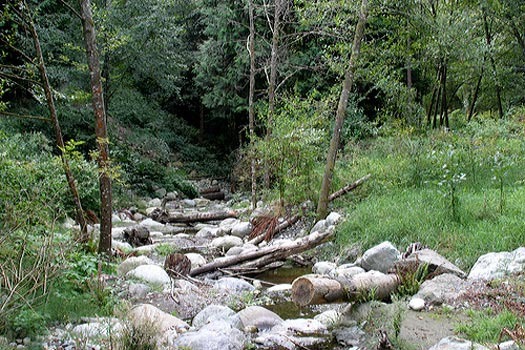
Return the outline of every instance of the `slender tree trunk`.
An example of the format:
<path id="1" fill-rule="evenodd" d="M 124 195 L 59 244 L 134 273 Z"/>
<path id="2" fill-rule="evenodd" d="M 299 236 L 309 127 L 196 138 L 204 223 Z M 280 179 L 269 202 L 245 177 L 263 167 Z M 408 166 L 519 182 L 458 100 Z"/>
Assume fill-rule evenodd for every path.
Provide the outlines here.
<path id="1" fill-rule="evenodd" d="M 251 201 L 252 209 L 256 209 L 257 197 L 256 165 L 256 154 L 253 152 L 255 136 L 255 112 L 254 105 L 255 83 L 255 25 L 254 16 L 253 1 L 249 0 L 249 15 L 250 29 L 249 44 L 250 66 L 249 91 L 249 127 L 250 147 L 252 152 L 250 164 L 251 182 Z"/>
<path id="2" fill-rule="evenodd" d="M 204 142 L 204 133 L 205 129 L 204 116 L 204 106 L 201 101 L 199 108 L 199 142 L 202 143 Z"/>
<path id="3" fill-rule="evenodd" d="M 353 43 L 349 66 L 346 72 L 336 114 L 336 118 L 333 132 L 327 156 L 327 160 L 317 207 L 317 217 L 321 219 L 326 217 L 328 209 L 329 197 L 337 153 L 340 140 L 340 135 L 343 125 L 350 91 L 354 82 L 354 77 L 360 50 L 361 42 L 364 35 L 364 29 L 367 21 L 368 9 L 368 0 L 362 0 L 360 12 Z"/>
<path id="4" fill-rule="evenodd" d="M 37 57 L 37 62 L 43 86 L 48 107 L 55 132 L 56 145 L 59 149 L 61 161 L 76 210 L 77 220 L 80 226 L 80 237 L 78 237 L 80 242 L 85 243 L 89 241 L 89 236 L 87 232 L 87 224 L 74 177 L 71 171 L 68 159 L 64 153 L 65 151 L 65 147 L 62 133 L 56 109 L 52 89 L 47 74 L 47 72 L 36 27 L 29 13 L 28 14 L 28 18 L 29 30 L 33 39 L 34 44 Z"/>
<path id="5" fill-rule="evenodd" d="M 467 113 L 467 122 L 470 122 L 474 113 L 475 105 L 477 101 L 482 80 L 484 72 L 484 65 L 483 65 L 479 76 L 477 82 L 476 86 L 474 90 L 470 105 L 469 105 Z"/>
<path id="6" fill-rule="evenodd" d="M 281 16 L 284 4 L 284 0 L 274 0 L 274 17 L 272 37 L 272 42 L 270 64 L 270 73 L 268 89 L 268 117 L 266 133 L 266 143 L 270 142 L 275 111 L 275 93 L 277 82 L 278 50 L 280 38 Z M 270 186 L 270 178 L 271 174 L 268 166 L 265 166 L 264 179 L 265 186 L 268 190 Z"/>
<path id="7" fill-rule="evenodd" d="M 105 110 L 99 60 L 96 45 L 96 37 L 91 10 L 90 0 L 81 0 L 81 11 L 82 23 L 91 83 L 92 101 L 95 117 L 95 129 L 97 140 L 98 152 L 99 182 L 101 205 L 100 217 L 101 221 L 100 226 L 100 239 L 98 251 L 102 254 L 111 254 L 111 236 L 112 196 L 112 192 L 110 172 L 109 149 L 109 141 L 107 133 L 106 116 Z"/>
<path id="8" fill-rule="evenodd" d="M 489 53 L 489 58 L 492 68 L 495 79 L 495 85 L 499 117 L 500 119 L 504 117 L 503 110 L 501 94 L 501 86 L 498 79 L 497 73 L 497 69 L 493 55 Z M 485 35 L 486 43 L 489 48 L 492 46 L 492 34 L 488 24 L 487 15 L 486 11 L 484 9 L 483 14 L 483 20 Z"/>
<path id="9" fill-rule="evenodd" d="M 447 100 L 446 84 L 447 70 L 447 63 L 445 62 L 444 61 L 443 66 L 441 79 L 442 99 L 441 107 L 440 122 L 440 127 L 445 126 L 445 128 L 449 129 L 448 107 Z"/>
<path id="10" fill-rule="evenodd" d="M 434 105 L 434 101 L 436 96 L 436 93 L 438 89 L 435 85 L 432 91 L 432 92 L 430 104 L 427 113 L 427 126 L 431 126 L 432 124 L 432 114 Z"/>

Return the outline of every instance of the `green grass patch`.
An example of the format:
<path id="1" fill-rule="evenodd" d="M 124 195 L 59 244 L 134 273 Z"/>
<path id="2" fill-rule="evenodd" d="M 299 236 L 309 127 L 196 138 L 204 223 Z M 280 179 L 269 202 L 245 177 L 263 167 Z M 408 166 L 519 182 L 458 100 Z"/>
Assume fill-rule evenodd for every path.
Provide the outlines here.
<path id="1" fill-rule="evenodd" d="M 482 343 L 498 343 L 501 331 L 505 328 L 509 329 L 509 330 L 514 328 L 516 324 L 525 325 L 524 321 L 508 310 L 506 310 L 496 315 L 490 310 L 485 311 L 468 311 L 469 321 L 462 323 L 456 327 L 455 331 L 475 342 Z"/>

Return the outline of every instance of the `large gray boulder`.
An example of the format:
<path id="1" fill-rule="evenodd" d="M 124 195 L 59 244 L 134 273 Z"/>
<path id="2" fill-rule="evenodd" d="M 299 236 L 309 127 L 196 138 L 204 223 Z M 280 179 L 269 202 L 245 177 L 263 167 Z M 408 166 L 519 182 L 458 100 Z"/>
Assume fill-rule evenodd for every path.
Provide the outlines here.
<path id="1" fill-rule="evenodd" d="M 196 253 L 185 253 L 186 257 L 190 260 L 192 269 L 205 265 L 207 263 L 205 258 L 200 254 Z"/>
<path id="2" fill-rule="evenodd" d="M 255 287 L 251 284 L 241 279 L 230 277 L 223 277 L 215 282 L 215 287 L 225 290 L 233 294 L 238 294 L 244 292 L 250 292 L 255 290 Z"/>
<path id="3" fill-rule="evenodd" d="M 260 306 L 250 306 L 238 312 L 237 315 L 239 316 L 243 326 L 246 329 L 255 328 L 258 330 L 267 330 L 283 322 L 283 319 L 275 313 L 271 311 Z"/>
<path id="4" fill-rule="evenodd" d="M 490 253 L 480 256 L 472 268 L 468 276 L 468 279 L 476 279 L 491 280 L 501 278 L 510 274 L 519 273 L 525 271 L 525 247 L 521 247 L 511 252 Z"/>
<path id="5" fill-rule="evenodd" d="M 456 275 L 461 278 L 466 278 L 466 273 L 453 264 L 445 258 L 436 252 L 430 249 L 426 248 L 413 253 L 405 259 L 399 261 L 400 264 L 410 263 L 413 262 L 420 263 L 424 263 L 428 265 L 428 271 L 436 275 L 447 273 L 451 273 Z"/>
<path id="6" fill-rule="evenodd" d="M 419 298 L 424 300 L 426 305 L 440 305 L 444 303 L 450 304 L 465 293 L 466 281 L 453 274 L 443 274 L 422 283 L 418 292 L 413 298 Z"/>
<path id="7" fill-rule="evenodd" d="M 222 237 L 214 238 L 210 244 L 212 247 L 220 249 L 226 251 L 231 248 L 235 246 L 242 246 L 244 241 L 240 238 L 235 236 L 226 236 Z"/>
<path id="8" fill-rule="evenodd" d="M 193 327 L 198 329 L 202 327 L 207 324 L 219 321 L 225 322 L 229 324 L 234 328 L 241 329 L 242 327 L 242 323 L 240 317 L 233 310 L 228 307 L 220 305 L 209 305 L 198 313 L 193 319 L 192 324 Z"/>
<path id="9" fill-rule="evenodd" d="M 331 338 L 326 326 L 316 320 L 310 319 L 293 319 L 291 320 L 287 320 L 275 326 L 268 332 L 260 333 L 255 342 L 268 348 L 283 349 L 312 348 L 318 348 L 330 342 Z"/>
<path id="10" fill-rule="evenodd" d="M 189 332 L 185 333 L 174 339 L 171 345 L 181 349 L 184 348 L 195 350 L 243 350 L 247 342 L 247 339 L 243 332 L 238 329 L 231 326 L 228 322 L 222 321 L 216 321 L 205 325 L 197 331 Z"/>
<path id="11" fill-rule="evenodd" d="M 370 270 L 374 270 L 386 273 L 392 268 L 393 268 L 395 263 L 400 259 L 400 253 L 396 247 L 391 243 L 387 241 L 371 248 L 364 253 L 361 259 L 361 263 L 360 264 L 362 268 L 368 271 Z"/>
<path id="12" fill-rule="evenodd" d="M 125 260 L 117 267 L 117 271 L 120 276 L 124 275 L 130 271 L 141 265 L 153 265 L 154 263 L 151 259 L 146 256 L 142 255 L 141 256 L 133 257 L 129 257 Z"/>
<path id="13" fill-rule="evenodd" d="M 127 278 L 133 278 L 138 279 L 152 285 L 159 285 L 165 287 L 169 286 L 171 282 L 170 277 L 162 267 L 157 265 L 141 265 L 125 274 Z"/>
<path id="14" fill-rule="evenodd" d="M 240 222 L 236 224 L 231 228 L 231 235 L 236 237 L 243 238 L 247 236 L 251 233 L 252 229 L 252 226 L 250 222 Z"/>
<path id="15" fill-rule="evenodd" d="M 471 341 L 459 338 L 454 336 L 450 336 L 442 339 L 436 345 L 432 346 L 429 350 L 488 350 L 488 348 L 476 343 L 471 342 Z"/>

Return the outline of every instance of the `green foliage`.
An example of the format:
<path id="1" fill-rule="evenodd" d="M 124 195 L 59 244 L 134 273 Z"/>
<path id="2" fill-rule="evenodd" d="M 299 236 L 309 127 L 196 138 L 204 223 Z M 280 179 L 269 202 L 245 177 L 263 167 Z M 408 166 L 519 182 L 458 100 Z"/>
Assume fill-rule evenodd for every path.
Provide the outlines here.
<path id="1" fill-rule="evenodd" d="M 362 142 L 346 151 L 345 158 L 340 162 L 338 174 L 372 174 L 372 178 L 352 197 L 344 199 L 348 204 L 348 219 L 338 232 L 337 241 L 343 246 L 359 243 L 364 249 L 388 239 L 401 248 L 417 240 L 440 252 L 465 269 L 469 268 L 482 252 L 512 250 L 521 245 L 525 237 L 522 233 L 525 226 L 521 218 L 524 212 L 521 197 L 525 192 L 522 170 L 525 166 L 523 158 L 519 156 L 525 148 L 523 137 L 523 125 L 512 120 L 500 121 L 481 119 L 456 132 L 419 134 L 412 132 L 401 132 L 399 136 L 388 136 Z M 495 171 L 494 155 L 498 152 L 510 161 L 500 173 L 504 180 L 505 210 L 500 211 L 501 190 L 499 181 L 494 181 Z M 461 205 L 455 204 L 456 216 L 462 220 L 453 220 L 451 213 L 452 196 L 461 198 Z M 466 174 L 460 183 L 450 183 L 462 173 Z M 438 186 L 444 179 L 449 183 Z M 359 201 L 365 195 L 367 200 Z"/>
<path id="2" fill-rule="evenodd" d="M 478 311 L 469 310 L 468 315 L 470 320 L 457 326 L 455 330 L 464 335 L 469 339 L 475 342 L 482 343 L 498 343 L 501 331 L 505 328 L 511 330 L 518 324 L 524 327 L 524 322 L 517 317 L 511 310 L 505 310 L 497 314 L 490 310 Z"/>
<path id="3" fill-rule="evenodd" d="M 295 203 L 299 203 L 305 200 L 315 198 L 320 178 L 318 164 L 322 163 L 327 145 L 329 120 L 332 111 L 328 100 L 311 97 L 307 99 L 302 99 L 290 97 L 280 105 L 273 119 L 271 139 L 259 139 L 255 145 L 256 151 L 260 158 L 266 161 L 276 184 L 275 189 L 280 199 Z"/>

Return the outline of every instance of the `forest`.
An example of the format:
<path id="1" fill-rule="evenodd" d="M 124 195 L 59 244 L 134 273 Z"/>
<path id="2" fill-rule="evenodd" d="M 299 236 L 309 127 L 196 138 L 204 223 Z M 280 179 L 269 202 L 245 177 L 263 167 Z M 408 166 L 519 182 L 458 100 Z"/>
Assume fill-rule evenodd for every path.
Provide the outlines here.
<path id="1" fill-rule="evenodd" d="M 189 200 L 199 196 L 198 181 L 212 178 L 228 184 L 231 203 L 244 203 L 249 213 L 262 203 L 271 206 L 275 217 L 287 216 L 308 202 L 308 218 L 324 219 L 332 209 L 344 215 L 345 221 L 338 227 L 328 259 L 333 259 L 354 249 L 360 252 L 386 240 L 403 247 L 415 241 L 433 248 L 463 269 L 470 269 L 480 254 L 515 249 L 525 244 L 525 213 L 525 0 L 315 0 L 5 0 L 0 7 L 0 334 L 9 339 L 37 336 L 53 324 L 71 322 L 87 316 L 114 315 L 115 295 L 99 283 L 101 274 L 113 274 L 119 258 L 112 255 L 112 215 L 167 190 Z M 330 202 L 328 195 L 369 174 L 370 178 L 353 192 Z M 66 217 L 75 220 L 78 230 L 64 228 Z M 94 224 L 100 225 L 100 234 L 94 238 L 90 231 Z"/>

